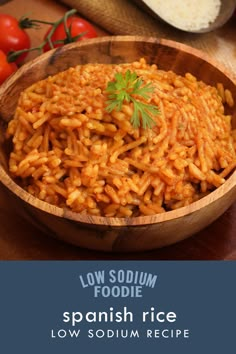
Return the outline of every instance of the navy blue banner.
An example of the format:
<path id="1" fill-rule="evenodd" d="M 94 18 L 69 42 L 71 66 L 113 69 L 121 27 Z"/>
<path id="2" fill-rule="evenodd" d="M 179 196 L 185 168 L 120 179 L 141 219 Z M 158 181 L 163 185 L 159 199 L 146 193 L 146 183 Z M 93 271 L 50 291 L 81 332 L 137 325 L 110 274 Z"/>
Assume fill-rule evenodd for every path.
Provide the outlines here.
<path id="1" fill-rule="evenodd" d="M 164 262 L 152 261 L 146 262 L 122 261 L 76 262 L 0 262 L 0 353 L 7 354 L 23 353 L 28 354 L 40 354 L 44 353 L 57 354 L 92 353 L 96 352 L 117 354 L 140 353 L 146 352 L 150 354 L 159 352 L 167 354 L 178 353 L 184 354 L 233 353 L 236 345 L 235 325 L 236 311 L 236 285 L 235 281 L 236 269 L 236 262 Z"/>

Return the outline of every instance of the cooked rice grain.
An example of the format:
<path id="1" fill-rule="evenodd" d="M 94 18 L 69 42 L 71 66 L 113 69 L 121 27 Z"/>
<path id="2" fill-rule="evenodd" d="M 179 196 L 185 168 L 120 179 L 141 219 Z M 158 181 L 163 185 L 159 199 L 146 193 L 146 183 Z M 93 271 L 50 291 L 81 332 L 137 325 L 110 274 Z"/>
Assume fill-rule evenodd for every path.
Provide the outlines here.
<path id="1" fill-rule="evenodd" d="M 220 82 L 216 88 L 197 80 L 192 74 L 188 73 L 183 77 L 171 71 L 167 72 L 157 69 L 156 65 L 148 65 L 143 58 L 139 62 L 118 65 L 90 64 L 78 66 L 36 83 L 22 92 L 14 117 L 8 127 L 8 135 L 13 140 L 13 150 L 10 155 L 9 167 L 12 175 L 28 192 L 45 201 L 61 207 L 67 207 L 76 212 L 113 217 L 128 217 L 160 213 L 185 206 L 201 198 L 222 184 L 236 166 L 236 133 L 231 131 L 231 117 L 224 114 L 224 103 L 232 107 L 234 103 L 232 95 Z M 107 82 L 113 80 L 116 72 L 124 72 L 129 69 L 135 71 L 145 84 L 151 81 L 155 89 L 150 99 L 150 103 L 158 106 L 162 114 L 153 117 L 157 125 L 150 129 L 134 129 L 130 121 L 133 111 L 132 103 L 125 103 L 120 112 L 114 111 L 109 115 L 105 109 L 107 98 Z"/>

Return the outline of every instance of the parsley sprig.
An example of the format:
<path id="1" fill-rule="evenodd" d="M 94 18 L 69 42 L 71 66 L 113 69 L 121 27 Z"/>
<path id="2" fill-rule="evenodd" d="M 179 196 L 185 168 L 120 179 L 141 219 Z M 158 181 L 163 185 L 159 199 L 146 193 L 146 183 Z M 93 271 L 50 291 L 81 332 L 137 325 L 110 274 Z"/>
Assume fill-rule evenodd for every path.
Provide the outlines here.
<path id="1" fill-rule="evenodd" d="M 109 81 L 106 90 L 109 93 L 108 98 L 106 110 L 110 113 L 114 110 L 121 111 L 123 103 L 128 102 L 126 103 L 132 102 L 134 110 L 131 118 L 131 122 L 134 128 L 140 127 L 142 120 L 142 128 L 150 128 L 156 124 L 150 114 L 154 115 L 154 116 L 160 113 L 159 109 L 154 105 L 148 104 L 138 100 L 138 96 L 144 100 L 148 100 L 151 96 L 149 94 L 153 92 L 154 89 L 149 82 L 147 85 L 143 86 L 143 80 L 137 76 L 136 72 L 132 72 L 128 69 L 123 76 L 122 73 L 115 73 L 115 81 Z"/>

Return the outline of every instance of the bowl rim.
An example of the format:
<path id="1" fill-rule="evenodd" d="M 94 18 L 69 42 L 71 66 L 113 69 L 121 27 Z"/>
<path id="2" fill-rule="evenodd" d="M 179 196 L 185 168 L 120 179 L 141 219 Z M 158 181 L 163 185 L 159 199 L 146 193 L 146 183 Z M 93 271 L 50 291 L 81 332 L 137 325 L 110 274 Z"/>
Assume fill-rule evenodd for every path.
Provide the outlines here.
<path id="1" fill-rule="evenodd" d="M 0 182 L 15 195 L 32 206 L 51 215 L 75 221 L 85 225 L 89 224 L 94 225 L 118 227 L 124 227 L 144 226 L 162 223 L 168 221 L 173 221 L 182 217 L 189 216 L 193 213 L 212 204 L 224 196 L 234 188 L 236 188 L 236 171 L 234 171 L 230 177 L 226 180 L 224 184 L 217 188 L 206 196 L 188 205 L 175 210 L 165 212 L 158 214 L 143 216 L 121 218 L 115 217 L 94 216 L 89 214 L 82 214 L 74 212 L 66 208 L 61 208 L 36 198 L 21 187 L 9 176 L 0 163 Z"/>
<path id="2" fill-rule="evenodd" d="M 10 177 L 0 162 L 0 182 L 15 195 L 35 208 L 58 217 L 68 219 L 86 225 L 96 225 L 116 227 L 126 227 L 145 226 L 162 223 L 168 221 L 172 221 L 191 214 L 212 204 L 224 196 L 234 188 L 236 188 L 236 169 L 231 175 L 224 184 L 217 188 L 206 196 L 188 205 L 178 209 L 152 215 L 120 218 L 116 217 L 95 216 L 88 214 L 82 214 L 74 212 L 66 208 L 58 207 L 36 198 L 21 187 Z M 88 39 L 85 41 L 75 42 L 64 46 L 63 50 L 89 46 L 94 44 L 103 42 L 124 41 L 146 42 L 169 47 L 179 50 L 191 55 L 196 56 L 213 66 L 221 72 L 236 86 L 236 74 L 232 73 L 229 69 L 219 62 L 200 50 L 173 40 L 152 37 L 140 36 L 105 36 L 92 39 Z M 54 49 L 39 56 L 25 64 L 20 68 L 0 86 L 0 98 L 4 91 L 8 89 L 14 81 L 14 78 L 21 75 L 21 73 L 37 64 L 43 58 L 60 50 L 60 49 Z"/>

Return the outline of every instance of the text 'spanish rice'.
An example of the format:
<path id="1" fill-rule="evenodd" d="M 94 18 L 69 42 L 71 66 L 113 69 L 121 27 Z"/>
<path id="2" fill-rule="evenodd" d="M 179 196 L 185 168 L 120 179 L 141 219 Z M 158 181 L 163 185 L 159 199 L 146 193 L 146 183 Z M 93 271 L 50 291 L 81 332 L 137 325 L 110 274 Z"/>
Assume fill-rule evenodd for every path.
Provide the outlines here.
<path id="1" fill-rule="evenodd" d="M 189 73 L 184 76 L 178 75 L 171 71 L 166 72 L 158 69 L 156 65 L 148 65 L 143 58 L 141 61 L 128 64 L 88 64 L 72 68 L 34 84 L 21 93 L 14 117 L 9 124 L 7 133 L 14 143 L 9 162 L 10 173 L 22 187 L 37 198 L 60 207 L 70 208 L 75 212 L 108 217 L 128 217 L 157 214 L 185 206 L 196 201 L 224 183 L 226 178 L 236 166 L 236 131 L 231 129 L 231 116 L 225 114 L 225 105 L 232 107 L 234 103 L 231 93 L 219 83 L 216 88 L 199 81 Z M 124 73 L 128 70 L 136 72 L 145 84 L 151 82 L 154 90 L 150 96 L 149 103 L 158 107 L 161 113 L 152 117 L 157 124 L 150 129 L 134 128 L 130 121 L 133 111 L 133 102 L 123 104 L 121 111 L 113 110 L 110 114 L 105 110 L 108 97 L 106 89 L 108 82 L 113 80 L 116 72 Z"/>

